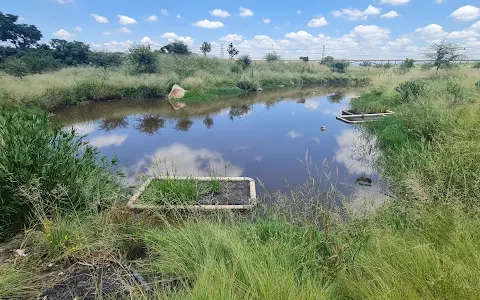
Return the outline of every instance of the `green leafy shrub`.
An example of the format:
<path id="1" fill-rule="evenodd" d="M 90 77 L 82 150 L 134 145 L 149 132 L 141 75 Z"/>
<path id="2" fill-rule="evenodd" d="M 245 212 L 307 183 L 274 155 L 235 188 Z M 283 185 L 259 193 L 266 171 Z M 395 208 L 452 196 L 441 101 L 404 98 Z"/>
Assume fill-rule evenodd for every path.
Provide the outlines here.
<path id="1" fill-rule="evenodd" d="M 479 69 L 480 69 L 480 62 L 477 62 L 473 64 L 472 68 Z"/>
<path id="2" fill-rule="evenodd" d="M 421 69 L 425 71 L 430 70 L 433 68 L 433 64 L 431 63 L 426 63 L 421 65 Z"/>
<path id="3" fill-rule="evenodd" d="M 136 45 L 129 48 L 129 59 L 131 63 L 134 67 L 136 72 L 141 73 L 155 73 L 157 63 L 156 58 L 156 54 L 151 50 L 150 46 Z"/>
<path id="4" fill-rule="evenodd" d="M 29 71 L 28 66 L 25 61 L 19 58 L 14 58 L 12 59 L 8 59 L 3 65 L 4 71 L 8 74 L 17 77 L 22 78 L 27 75 L 28 75 Z"/>
<path id="5" fill-rule="evenodd" d="M 237 65 L 241 67 L 244 70 L 251 66 L 251 63 L 252 61 L 249 55 L 243 55 L 239 57 L 237 61 Z"/>
<path id="6" fill-rule="evenodd" d="M 267 62 L 271 62 L 278 61 L 281 59 L 281 56 L 277 53 L 274 51 L 275 52 L 271 52 L 267 54 L 266 53 L 265 59 Z"/>
<path id="7" fill-rule="evenodd" d="M 480 81 L 476 82 L 475 86 L 478 88 L 480 88 Z"/>
<path id="8" fill-rule="evenodd" d="M 411 81 L 407 81 L 401 84 L 394 89 L 399 93 L 399 99 L 401 103 L 407 102 L 413 99 L 415 99 L 425 94 L 427 88 L 425 83 L 423 81 L 417 80 L 413 80 Z"/>
<path id="9" fill-rule="evenodd" d="M 87 211 L 96 211 L 115 198 L 117 185 L 109 172 L 117 160 L 107 161 L 103 157 L 98 165 L 98 151 L 86 143 L 82 137 L 78 137 L 74 131 L 65 131 L 59 128 L 50 129 L 47 114 L 18 107 L 3 106 L 0 112 L 0 197 L 2 205 L 0 207 L 0 240 L 17 230 L 22 228 L 30 221 L 34 221 L 39 211 L 46 215 Z M 34 184 L 35 188 L 27 188 Z"/>
<path id="10" fill-rule="evenodd" d="M 329 64 L 329 66 L 332 72 L 343 73 L 345 73 L 350 64 L 348 61 L 344 60 L 336 60 Z"/>
<path id="11" fill-rule="evenodd" d="M 237 82 L 237 87 L 245 91 L 255 91 L 257 88 L 257 84 L 253 81 L 244 79 Z"/>

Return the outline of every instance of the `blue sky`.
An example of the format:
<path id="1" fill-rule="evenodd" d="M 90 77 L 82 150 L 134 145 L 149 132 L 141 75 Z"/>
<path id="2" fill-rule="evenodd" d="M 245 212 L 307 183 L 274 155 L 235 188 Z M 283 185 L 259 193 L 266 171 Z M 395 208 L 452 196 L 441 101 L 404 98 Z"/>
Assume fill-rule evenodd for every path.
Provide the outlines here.
<path id="1" fill-rule="evenodd" d="M 274 49 L 285 58 L 297 58 L 306 54 L 315 59 L 321 55 L 323 45 L 326 45 L 326 54 L 349 59 L 374 58 L 391 58 L 420 57 L 426 46 L 434 41 L 446 39 L 462 44 L 470 57 L 480 58 L 480 0 L 366 0 L 311 1 L 303 0 L 275 2 L 253 0 L 233 1 L 206 0 L 202 1 L 166 1 L 144 0 L 130 1 L 96 0 L 3 0 L 1 12 L 19 15 L 24 23 L 37 25 L 46 40 L 53 38 L 75 39 L 88 43 L 95 49 L 111 51 L 124 51 L 134 43 L 151 44 L 155 49 L 174 39 L 184 40 L 195 52 L 203 41 L 212 42 L 212 56 L 220 56 L 221 43 L 233 42 L 243 53 L 259 58 Z"/>

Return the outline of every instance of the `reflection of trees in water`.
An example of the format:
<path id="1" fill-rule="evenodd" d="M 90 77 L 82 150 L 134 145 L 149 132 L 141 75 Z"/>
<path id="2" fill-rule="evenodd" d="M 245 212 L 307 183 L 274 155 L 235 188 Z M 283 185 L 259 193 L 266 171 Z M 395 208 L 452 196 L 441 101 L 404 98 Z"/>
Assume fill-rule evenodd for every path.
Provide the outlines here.
<path id="1" fill-rule="evenodd" d="M 105 119 L 101 122 L 100 129 L 107 132 L 121 128 L 125 128 L 128 127 L 129 124 L 126 118 L 117 118 L 113 119 Z"/>
<path id="2" fill-rule="evenodd" d="M 239 106 L 232 106 L 229 113 L 229 117 L 232 121 L 234 118 L 235 117 L 239 117 L 246 114 L 250 112 L 250 106 L 246 105 L 243 105 Z"/>
<path id="3" fill-rule="evenodd" d="M 297 100 L 297 103 L 301 104 L 305 104 L 306 102 L 306 98 L 303 93 L 300 94 L 300 98 L 301 99 Z"/>
<path id="4" fill-rule="evenodd" d="M 203 122 L 205 125 L 207 129 L 209 129 L 213 126 L 214 122 L 212 118 L 210 116 L 206 116 Z"/>
<path id="5" fill-rule="evenodd" d="M 164 120 L 161 116 L 155 115 L 150 115 L 146 114 L 148 115 L 143 115 L 135 120 L 138 122 L 135 126 L 135 130 L 136 129 L 140 132 L 146 133 L 148 135 L 152 135 L 157 132 L 158 132 L 159 129 L 164 128 L 165 122 L 165 118 Z"/>
<path id="6" fill-rule="evenodd" d="M 327 96 L 328 101 L 331 103 L 338 103 L 342 101 L 345 97 L 346 96 L 344 92 L 340 92 L 336 93 L 330 94 Z"/>
<path id="7" fill-rule="evenodd" d="M 175 129 L 181 131 L 188 131 L 194 122 L 187 118 L 183 118 L 179 120 L 178 119 Z"/>
<path id="8" fill-rule="evenodd" d="M 266 102 L 265 105 L 266 109 L 268 110 L 274 107 L 278 102 Z"/>

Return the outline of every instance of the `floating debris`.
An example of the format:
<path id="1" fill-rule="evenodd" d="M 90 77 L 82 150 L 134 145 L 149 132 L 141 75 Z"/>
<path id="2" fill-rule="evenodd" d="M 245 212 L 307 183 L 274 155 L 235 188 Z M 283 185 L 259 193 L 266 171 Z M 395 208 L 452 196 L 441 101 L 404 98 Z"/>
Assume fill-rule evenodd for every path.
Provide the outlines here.
<path id="1" fill-rule="evenodd" d="M 336 117 L 336 119 L 349 124 L 358 124 L 373 121 L 375 121 L 381 118 L 387 116 L 395 114 L 393 113 L 395 112 L 388 111 L 384 113 L 359 114 L 345 114 L 341 116 Z"/>
<path id="2" fill-rule="evenodd" d="M 374 182 L 369 178 L 363 176 L 356 178 L 356 183 L 361 186 L 372 186 L 372 182 Z"/>
<path id="3" fill-rule="evenodd" d="M 321 126 L 320 130 L 321 128 L 321 131 L 326 131 L 327 127 L 326 129 L 326 126 Z"/>

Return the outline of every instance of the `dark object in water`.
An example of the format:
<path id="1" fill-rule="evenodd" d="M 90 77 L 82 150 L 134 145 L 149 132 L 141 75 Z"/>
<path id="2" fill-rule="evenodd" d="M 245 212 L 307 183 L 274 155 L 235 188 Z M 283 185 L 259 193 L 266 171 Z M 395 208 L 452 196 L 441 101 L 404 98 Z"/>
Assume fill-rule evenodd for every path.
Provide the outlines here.
<path id="1" fill-rule="evenodd" d="M 372 180 L 366 177 L 362 176 L 356 179 L 356 183 L 362 186 L 372 186 Z"/>

